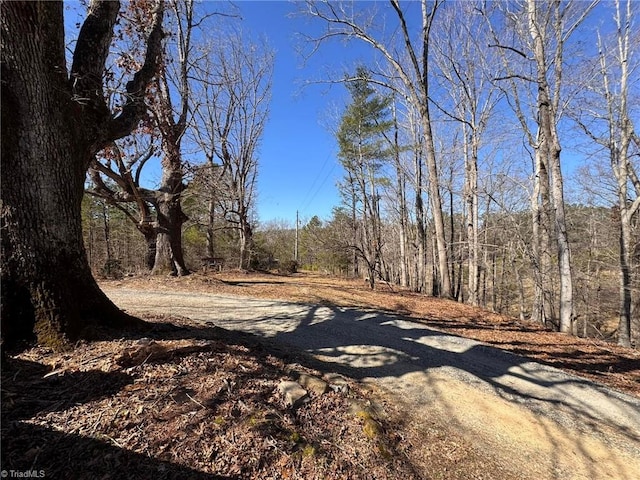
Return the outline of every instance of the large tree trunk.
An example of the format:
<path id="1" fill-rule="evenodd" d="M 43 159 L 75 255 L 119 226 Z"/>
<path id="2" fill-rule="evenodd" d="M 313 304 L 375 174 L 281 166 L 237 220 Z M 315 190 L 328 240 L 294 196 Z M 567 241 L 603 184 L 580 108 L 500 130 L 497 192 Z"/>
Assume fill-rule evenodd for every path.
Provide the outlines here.
<path id="1" fill-rule="evenodd" d="M 435 241 L 437 256 L 437 265 L 439 274 L 438 279 L 441 286 L 439 294 L 445 297 L 453 298 L 453 291 L 449 269 L 449 257 L 447 246 L 444 222 L 444 216 L 442 210 L 442 201 L 440 191 L 440 185 L 435 148 L 433 141 L 433 136 L 429 112 L 427 107 L 423 106 L 421 114 L 422 114 L 427 169 L 429 177 L 428 182 L 429 201 L 431 205 L 433 217 L 435 233 Z"/>
<path id="2" fill-rule="evenodd" d="M 251 252 L 253 240 L 253 233 L 247 217 L 249 212 L 243 211 L 240 214 L 239 237 L 239 269 L 249 269 L 251 265 Z"/>
<path id="3" fill-rule="evenodd" d="M 62 4 L 57 3 L 11 2 L 2 5 L 2 185 L 2 338 L 9 345 L 31 339 L 58 349 L 63 349 L 82 336 L 86 336 L 92 325 L 121 326 L 131 318 L 118 310 L 100 290 L 92 276 L 83 245 L 81 222 L 81 204 L 84 178 L 92 153 L 67 81 L 65 64 Z"/>
<path id="4" fill-rule="evenodd" d="M 145 222 L 145 223 L 137 225 L 138 230 L 142 233 L 145 239 L 146 248 L 145 255 L 145 267 L 150 271 L 153 269 L 155 262 L 157 243 L 157 232 L 154 223 L 150 222 Z"/>
<path id="5" fill-rule="evenodd" d="M 209 193 L 210 196 L 207 203 L 207 213 L 208 213 L 206 229 L 206 240 L 207 256 L 211 258 L 215 256 L 216 251 L 215 246 L 215 207 L 216 203 L 215 200 L 214 191 Z"/>
<path id="6" fill-rule="evenodd" d="M 425 226 L 425 220 L 424 207 L 422 195 L 423 182 L 422 167 L 422 162 L 420 156 L 416 154 L 415 159 L 415 169 L 416 177 L 415 198 L 416 232 L 417 253 L 415 285 L 414 290 L 417 292 L 425 292 L 427 287 L 426 283 L 427 247 L 427 236 Z"/>
<path id="7" fill-rule="evenodd" d="M 163 174 L 160 187 L 155 200 L 157 215 L 157 235 L 156 258 L 152 274 L 161 274 L 169 272 L 173 275 L 180 276 L 188 275 L 189 273 L 184 260 L 182 242 L 182 226 L 187 219 L 181 207 L 181 195 L 186 187 L 183 181 L 182 159 L 180 149 L 180 137 L 175 133 L 179 129 L 171 124 L 171 117 L 166 114 L 164 124 L 163 143 L 164 157 L 162 161 Z"/>
<path id="8" fill-rule="evenodd" d="M 140 113 L 140 106 L 135 95 L 148 79 L 147 71 L 129 84 L 131 96 L 115 121 L 107 109 L 100 89 L 106 56 L 119 5 L 113 2 L 93 2 L 77 43 L 73 68 L 73 81 L 69 81 L 66 67 L 62 4 L 50 2 L 4 2 L 0 8 L 2 31 L 2 183 L 2 248 L 1 265 L 2 297 L 2 336 L 6 346 L 35 339 L 56 349 L 68 348 L 78 338 L 91 336 L 95 327 L 124 326 L 134 319 L 121 312 L 100 290 L 92 276 L 83 244 L 81 222 L 81 202 L 86 171 L 93 156 L 109 136 L 116 138 L 132 128 Z M 82 95 L 82 102 L 76 100 L 75 95 Z"/>
<path id="9" fill-rule="evenodd" d="M 185 264 L 182 245 L 182 226 L 186 218 L 181 208 L 180 201 L 170 195 L 160 195 L 163 197 L 157 204 L 157 235 L 155 257 L 152 273 L 157 274 L 169 273 L 175 276 L 184 276 L 190 273 Z"/>
<path id="10" fill-rule="evenodd" d="M 620 251 L 619 255 L 620 265 L 620 288 L 619 292 L 620 296 L 620 312 L 618 330 L 618 344 L 627 347 L 631 347 L 631 313 L 632 309 L 631 286 L 631 254 L 630 250 L 631 240 L 631 233 L 629 212 L 626 206 L 626 196 L 620 203 L 625 202 L 625 208 L 620 210 L 620 228 L 619 237 Z"/>
<path id="11" fill-rule="evenodd" d="M 535 152 L 535 188 L 531 199 L 532 209 L 533 234 L 532 236 L 533 266 L 535 282 L 534 298 L 532 312 L 532 318 L 540 324 L 558 329 L 554 306 L 553 273 L 550 241 L 552 237 L 551 230 L 551 203 L 549 191 L 549 176 L 546 161 L 546 157 L 538 147 Z"/>

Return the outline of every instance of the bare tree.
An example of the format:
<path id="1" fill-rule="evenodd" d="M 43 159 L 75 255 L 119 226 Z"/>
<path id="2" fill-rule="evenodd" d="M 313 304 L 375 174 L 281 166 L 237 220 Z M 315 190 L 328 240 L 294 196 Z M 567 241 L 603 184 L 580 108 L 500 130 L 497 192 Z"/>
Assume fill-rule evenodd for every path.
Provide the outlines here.
<path id="1" fill-rule="evenodd" d="M 468 248 L 468 302 L 478 306 L 480 249 L 479 224 L 478 167 L 483 139 L 491 116 L 501 96 L 489 76 L 490 69 L 494 68 L 496 60 L 491 58 L 492 51 L 485 48 L 487 41 L 487 33 L 473 2 L 464 2 L 445 12 L 446 17 L 439 25 L 434 43 L 435 49 L 434 57 L 438 65 L 443 78 L 442 87 L 449 95 L 451 101 L 439 106 L 446 116 L 459 122 L 461 130 L 465 177 L 464 191 L 465 203 L 466 233 Z"/>
<path id="2" fill-rule="evenodd" d="M 408 179 L 407 170 L 403 162 L 403 151 L 408 149 L 402 147 L 401 143 L 400 124 L 398 116 L 397 105 L 394 97 L 391 103 L 392 113 L 393 133 L 392 138 L 387 137 L 391 149 L 396 178 L 396 189 L 394 197 L 391 203 L 396 205 L 398 218 L 399 272 L 399 284 L 403 287 L 408 287 L 410 283 L 409 260 L 409 208 L 407 202 L 407 185 Z"/>
<path id="3" fill-rule="evenodd" d="M 258 45 L 244 40 L 241 34 L 237 32 L 215 47 L 210 47 L 206 72 L 207 78 L 203 80 L 199 107 L 196 113 L 199 125 L 197 131 L 198 143 L 204 147 L 211 165 L 219 159 L 221 167 L 219 178 L 222 183 L 222 189 L 217 195 L 226 221 L 235 225 L 239 241 L 239 268 L 248 268 L 250 248 L 253 234 L 252 215 L 255 200 L 258 165 L 258 149 L 268 115 L 274 57 L 272 52 L 264 45 Z"/>
<path id="4" fill-rule="evenodd" d="M 449 259 L 446 239 L 438 170 L 430 108 L 430 91 L 429 52 L 431 31 L 438 10 L 442 2 L 438 0 L 434 2 L 421 1 L 420 20 L 420 31 L 417 42 L 411 39 L 416 38 L 408 25 L 404 9 L 397 0 L 389 0 L 390 10 L 397 24 L 396 34 L 392 35 L 376 32 L 374 27 L 376 14 L 356 9 L 351 2 L 335 2 L 307 0 L 306 5 L 306 14 L 325 23 L 328 27 L 327 32 L 311 40 L 314 52 L 325 42 L 335 38 L 355 39 L 371 46 L 391 70 L 397 78 L 391 79 L 383 75 L 377 80 L 380 85 L 394 89 L 414 106 L 419 115 L 427 169 L 429 176 L 428 190 L 434 222 L 439 280 L 442 294 L 451 297 L 453 292 L 449 269 Z M 395 89 L 393 80 L 400 82 L 404 88 Z"/>
<path id="5" fill-rule="evenodd" d="M 98 155 L 89 172 L 92 185 L 89 193 L 103 197 L 126 214 L 143 235 L 147 244 L 147 264 L 154 273 L 170 272 L 176 276 L 189 273 L 184 260 L 182 242 L 182 225 L 187 218 L 182 209 L 181 203 L 184 189 L 185 162 L 183 158 L 183 141 L 188 130 L 192 125 L 194 69 L 199 68 L 200 57 L 198 48 L 203 42 L 193 40 L 194 32 L 198 32 L 214 14 L 200 14 L 192 0 L 172 0 L 168 22 L 169 40 L 165 46 L 162 66 L 146 97 L 149 108 L 143 122 L 132 137 L 115 143 Z M 121 22 L 118 37 L 121 49 L 107 78 L 112 82 L 121 70 L 127 72 L 135 68 L 139 55 L 140 28 L 147 21 L 144 14 L 147 4 L 129 3 L 126 18 Z M 162 167 L 161 183 L 155 188 L 143 188 L 140 182 L 144 168 L 150 159 L 159 157 Z"/>
<path id="6" fill-rule="evenodd" d="M 407 120 L 410 136 L 413 146 L 411 150 L 412 154 L 412 173 L 414 193 L 415 239 L 415 267 L 414 280 L 412 283 L 412 289 L 418 292 L 426 292 L 428 288 L 426 271 L 427 265 L 427 214 L 423 196 L 426 189 L 427 180 L 425 179 L 424 168 L 424 148 L 420 140 L 423 136 L 421 127 L 422 123 L 419 118 L 421 116 L 414 106 L 409 103 L 407 105 Z"/>
<path id="7" fill-rule="evenodd" d="M 105 67 L 120 7 L 119 2 L 94 0 L 90 4 L 73 52 L 72 64 L 69 70 L 65 57 L 63 4 L 59 2 L 5 2 L 0 7 L 0 22 L 2 29 L 2 230 L 2 337 L 7 344 L 36 337 L 38 341 L 56 348 L 65 348 L 90 330 L 92 324 L 122 326 L 134 320 L 120 311 L 100 290 L 91 274 L 82 240 L 81 219 L 81 203 L 86 172 L 95 154 L 115 139 L 126 136 L 135 128 L 144 112 L 144 93 L 155 72 L 161 49 L 163 2 L 156 4 L 148 14 L 151 19 L 144 63 L 127 84 L 116 110 L 110 109 L 105 102 L 104 85 Z"/>
<path id="8" fill-rule="evenodd" d="M 580 113 L 576 117 L 578 124 L 593 142 L 605 148 L 609 155 L 610 166 L 616 183 L 617 208 L 616 215 L 619 227 L 620 313 L 618 331 L 618 344 L 631 347 L 632 287 L 633 244 L 632 239 L 632 220 L 640 207 L 640 180 L 636 172 L 637 162 L 633 162 L 634 144 L 636 155 L 640 150 L 640 146 L 631 115 L 629 90 L 630 72 L 639 65 L 633 58 L 633 53 L 639 45 L 636 34 L 635 43 L 632 33 L 632 20 L 636 11 L 629 0 L 622 5 L 620 0 L 616 0 L 614 18 L 616 29 L 610 45 L 599 37 L 599 68 L 590 89 L 592 95 L 582 96 L 576 108 Z M 588 101 L 595 96 L 595 102 Z M 628 191 L 631 185 L 634 192 Z"/>
<path id="9" fill-rule="evenodd" d="M 163 67 L 155 78 L 153 95 L 151 96 L 150 109 L 154 118 L 155 127 L 160 131 L 163 155 L 162 160 L 162 177 L 158 190 L 161 194 L 154 199 L 157 212 L 156 241 L 156 256 L 153 273 L 161 273 L 169 270 L 172 274 L 180 276 L 187 275 L 189 271 L 184 260 L 182 245 L 182 225 L 187 219 L 181 207 L 181 196 L 186 187 L 184 180 L 182 142 L 190 122 L 189 116 L 192 105 L 192 73 L 194 69 L 194 32 L 202 23 L 206 17 L 198 18 L 195 11 L 196 3 L 192 0 L 172 0 L 170 4 L 173 35 L 165 46 Z"/>
<path id="10" fill-rule="evenodd" d="M 161 192 L 141 187 L 141 175 L 144 167 L 153 156 L 155 152 L 153 141 L 149 142 L 149 135 L 132 135 L 124 141 L 114 142 L 100 153 L 91 164 L 88 174 L 91 183 L 87 189 L 87 193 L 101 198 L 117 208 L 134 224 L 136 228 L 144 237 L 147 248 L 146 252 L 145 264 L 150 271 L 155 265 L 156 251 L 157 226 L 154 216 L 155 211 L 152 207 Z"/>
<path id="11" fill-rule="evenodd" d="M 204 164 L 192 166 L 193 178 L 189 186 L 189 196 L 195 197 L 197 204 L 206 204 L 206 212 L 199 214 L 190 214 L 190 219 L 204 228 L 206 236 L 206 251 L 209 258 L 217 257 L 216 238 L 216 233 L 226 227 L 223 214 L 224 199 L 228 196 L 222 176 L 224 172 L 222 165 L 214 162 L 213 148 L 207 143 L 200 143 L 206 160 Z M 193 131 L 198 132 L 198 128 Z"/>
<path id="12" fill-rule="evenodd" d="M 554 237 L 557 248 L 560 289 L 559 330 L 566 333 L 574 333 L 573 281 L 570 246 L 568 240 L 560 156 L 561 148 L 558 130 L 558 123 L 562 115 L 562 97 L 564 49 L 567 41 L 597 3 L 566 2 L 562 4 L 558 1 L 546 3 L 527 0 L 516 4 L 516 11 L 511 11 L 511 5 L 501 4 L 504 31 L 499 34 L 494 30 L 495 47 L 502 53 L 504 75 L 496 77 L 496 81 L 505 82 L 510 86 L 506 89 L 512 105 L 535 156 L 535 186 L 532 201 L 533 231 L 535 246 L 534 266 L 537 273 L 537 290 L 534 302 L 534 317 L 543 322 L 555 322 L 552 295 L 550 239 Z M 526 114 L 524 108 L 524 97 L 531 95 L 530 114 Z M 501 41 L 510 30 L 513 34 L 510 39 L 518 39 L 519 43 Z M 530 123 L 535 122 L 535 131 Z"/>

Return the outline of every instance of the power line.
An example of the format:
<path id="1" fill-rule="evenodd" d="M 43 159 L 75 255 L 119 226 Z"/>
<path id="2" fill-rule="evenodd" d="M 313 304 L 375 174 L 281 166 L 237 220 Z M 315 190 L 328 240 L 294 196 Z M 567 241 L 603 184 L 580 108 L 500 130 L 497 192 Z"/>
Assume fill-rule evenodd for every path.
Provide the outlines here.
<path id="1" fill-rule="evenodd" d="M 317 182 L 320 177 L 320 176 L 328 162 L 331 156 L 329 153 L 325 158 L 325 159 L 321 167 L 321 168 L 315 176 L 313 181 L 311 185 L 307 191 L 307 193 L 301 203 L 301 205 L 305 203 Z"/>
<path id="2" fill-rule="evenodd" d="M 303 212 L 307 211 L 306 210 L 316 197 L 326 182 L 329 177 L 334 171 L 337 165 L 335 162 L 333 166 L 331 169 L 324 178 L 318 187 L 306 203 L 304 203 L 302 207 L 299 209 Z"/>

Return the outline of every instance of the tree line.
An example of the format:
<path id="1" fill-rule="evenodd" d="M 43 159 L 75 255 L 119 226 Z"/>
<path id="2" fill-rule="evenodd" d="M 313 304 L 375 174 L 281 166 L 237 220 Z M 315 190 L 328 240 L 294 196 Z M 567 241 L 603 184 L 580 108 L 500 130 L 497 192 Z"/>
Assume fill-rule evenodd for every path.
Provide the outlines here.
<path id="1" fill-rule="evenodd" d="M 640 145 L 634 126 L 637 110 L 636 5 L 630 1 L 593 2 L 520 0 L 497 2 L 328 2 L 311 0 L 297 4 L 321 34 L 306 37 L 311 55 L 337 39 L 369 46 L 370 59 L 327 80 L 344 84 L 350 98 L 335 126 L 338 160 L 346 173 L 338 186 L 343 200 L 330 219 L 313 218 L 302 228 L 297 260 L 307 267 L 365 277 L 372 289 L 378 281 L 516 314 L 570 335 L 603 331 L 603 317 L 618 316 L 617 342 L 628 347 L 637 333 L 637 214 L 640 185 L 635 169 Z M 257 225 L 255 207 L 259 144 L 268 115 L 274 53 L 241 33 L 232 5 L 211 10 L 192 0 L 113 2 L 92 0 L 72 44 L 64 34 L 64 10 L 59 2 L 11 2 L 2 4 L 2 160 L 2 295 L 3 339 L 11 344 L 28 338 L 61 348 L 88 334 L 92 326 L 124 326 L 136 321 L 116 309 L 98 288 L 91 272 L 115 276 L 133 268 L 184 276 L 204 258 L 221 257 L 237 268 L 269 267 L 291 259 L 295 239 L 289 226 Z M 567 144 L 599 159 L 579 171 L 586 192 L 597 202 L 567 205 L 563 155 Z M 607 14 L 596 35 L 584 36 L 597 8 Z M 160 166 L 156 185 L 145 180 L 153 164 Z M 212 42 L 203 32 L 213 28 L 219 33 Z M 617 282 L 616 306 L 611 306 L 612 287 Z"/>
<path id="2" fill-rule="evenodd" d="M 364 264 L 372 288 L 375 277 L 394 280 L 417 291 L 480 304 L 489 268 L 513 268 L 518 275 L 521 314 L 561 332 L 577 335 L 580 323 L 576 300 L 578 272 L 575 248 L 565 195 L 563 156 L 567 145 L 603 160 L 591 164 L 600 170 L 591 188 L 613 212 L 611 228 L 618 240 L 618 344 L 631 346 L 636 278 L 635 263 L 637 232 L 635 228 L 640 189 L 636 169 L 640 145 L 633 121 L 637 118 L 637 57 L 633 56 L 640 40 L 634 28 L 638 6 L 631 1 L 593 2 L 556 1 L 468 2 L 423 1 L 409 4 L 396 1 L 355 10 L 349 3 L 306 1 L 306 13 L 325 28 L 312 41 L 313 52 L 338 39 L 368 45 L 373 58 L 341 79 L 352 97 L 336 127 L 339 157 L 346 174 L 340 186 L 352 236 L 349 244 L 357 259 L 352 265 Z M 508 245 L 488 238 L 489 226 L 498 217 L 502 228 L 514 235 Z M 597 11 L 602 21 L 598 28 L 586 28 Z M 527 260 L 526 277 L 516 264 Z M 528 226 L 521 225 L 523 212 L 528 212 Z"/>

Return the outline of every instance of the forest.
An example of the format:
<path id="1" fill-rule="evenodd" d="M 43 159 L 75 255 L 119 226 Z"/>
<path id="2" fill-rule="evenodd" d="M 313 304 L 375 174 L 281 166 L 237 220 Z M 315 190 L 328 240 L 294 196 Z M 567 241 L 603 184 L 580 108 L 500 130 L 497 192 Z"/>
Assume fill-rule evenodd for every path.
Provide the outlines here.
<path id="1" fill-rule="evenodd" d="M 632 0 L 289 1 L 290 15 L 279 19 L 283 3 L 174 0 L 1 1 L 0 284 L 1 441 L 0 476 L 13 478 L 366 479 L 441 479 L 640 478 L 640 257 L 639 16 L 640 2 Z M 321 119 L 335 151 L 336 201 L 324 213 L 302 210 L 296 218 L 272 219 L 262 213 L 261 182 L 268 181 L 267 139 L 281 142 L 281 152 L 297 148 L 293 132 L 271 130 L 274 111 L 282 107 L 282 44 L 260 35 L 247 12 L 263 23 L 295 22 L 302 92 L 301 97 L 315 90 L 341 92 L 342 104 L 320 98 L 332 118 Z M 303 170 L 322 146 L 304 140 L 293 172 L 308 191 Z M 290 180 L 277 183 L 283 194 L 295 190 Z"/>
<path id="2" fill-rule="evenodd" d="M 337 187 L 342 199 L 330 218 L 313 217 L 294 222 L 259 222 L 260 145 L 269 116 L 276 53 L 265 39 L 258 40 L 242 30 L 242 19 L 231 3 L 139 0 L 126 3 L 91 1 L 74 30 L 68 26 L 61 4 L 22 4 L 2 10 L 3 36 L 13 39 L 3 46 L 2 136 L 19 140 L 2 143 L 3 182 L 3 313 L 27 321 L 3 323 L 3 339 L 35 337 L 54 346 L 81 337 L 85 319 L 113 324 L 132 322 L 102 295 L 92 275 L 111 277 L 139 273 L 186 275 L 203 267 L 292 271 L 298 268 L 363 278 L 372 288 L 397 285 L 427 295 L 448 298 L 534 321 L 561 333 L 610 339 L 625 347 L 635 345 L 639 334 L 638 209 L 640 201 L 638 114 L 638 4 L 630 0 L 594 1 L 399 2 L 296 2 L 296 13 L 309 21 L 309 32 L 301 32 L 301 55 L 309 58 L 337 41 L 369 48 L 369 59 L 320 80 L 343 87 L 348 98 L 331 127 L 343 176 Z M 158 178 L 151 182 L 147 171 L 154 162 L 162 168 Z M 33 43 L 36 34 L 52 42 Z"/>
<path id="3" fill-rule="evenodd" d="M 174 71 L 183 73 L 179 97 L 183 113 L 194 109 L 191 122 L 177 121 L 201 155 L 177 162 L 180 220 L 173 221 L 176 240 L 166 249 L 157 195 L 140 187 L 140 170 L 165 139 L 156 123 L 93 162 L 83 206 L 84 239 L 92 270 L 106 277 L 148 271 L 181 274 L 212 262 L 216 268 L 310 270 L 365 279 L 373 289 L 380 282 L 480 306 L 523 319 L 533 319 L 551 329 L 577 335 L 611 339 L 623 345 L 635 344 L 638 333 L 638 211 L 640 186 L 636 172 L 640 146 L 635 128 L 638 112 L 636 5 L 632 2 L 606 2 L 423 2 L 421 9 L 391 1 L 387 6 L 314 2 L 299 4 L 300 14 L 331 27 L 329 33 L 304 40 L 313 51 L 338 38 L 371 45 L 371 61 L 325 81 L 343 85 L 349 97 L 330 128 L 335 139 L 338 163 L 345 174 L 337 186 L 342 199 L 330 217 L 260 222 L 258 201 L 259 143 L 268 115 L 274 53 L 264 44 L 230 40 L 224 47 L 208 47 L 206 60 L 184 58 Z M 194 12 L 174 12 L 181 32 L 195 31 Z M 216 84 L 188 73 L 201 71 L 225 81 Z M 173 178 L 167 162 L 162 178 Z M 173 47 L 186 52 L 189 46 L 177 42 Z M 572 203 L 564 199 L 570 188 Z"/>

